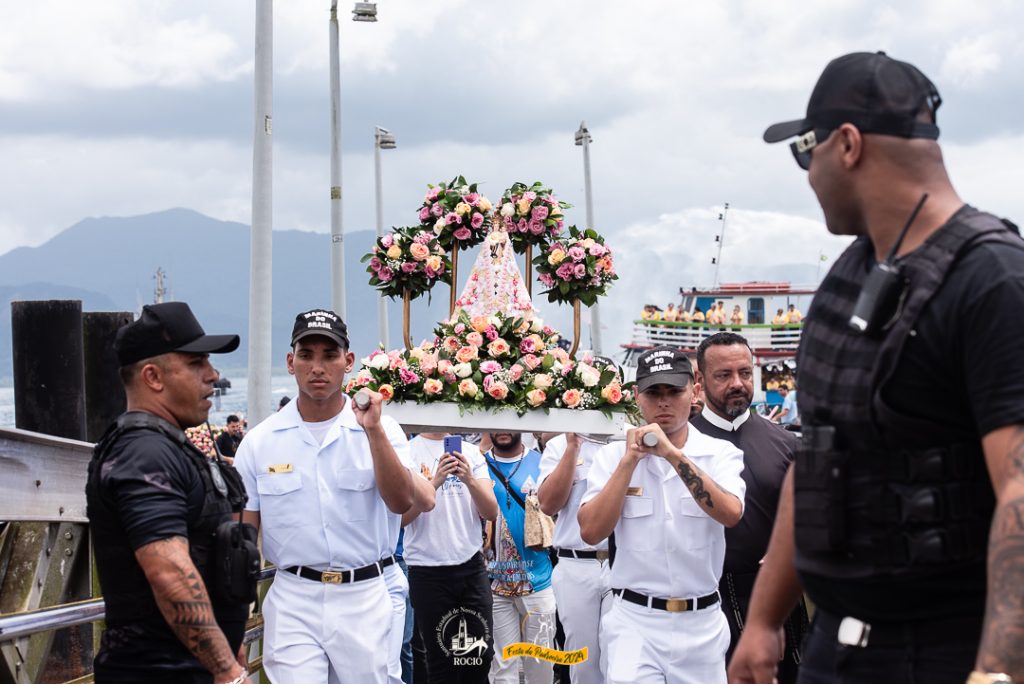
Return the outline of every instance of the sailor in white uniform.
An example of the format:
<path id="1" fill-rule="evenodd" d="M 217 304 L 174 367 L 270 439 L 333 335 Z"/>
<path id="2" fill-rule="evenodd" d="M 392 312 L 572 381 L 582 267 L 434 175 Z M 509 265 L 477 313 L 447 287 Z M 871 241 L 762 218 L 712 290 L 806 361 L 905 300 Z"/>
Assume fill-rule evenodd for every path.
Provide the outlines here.
<path id="1" fill-rule="evenodd" d="M 609 576 L 614 597 L 601 626 L 607 666 L 607 683 L 726 684 L 725 655 L 731 637 L 717 591 L 725 554 L 724 527 L 737 525 L 742 515 L 745 490 L 742 452 L 728 442 L 703 435 L 687 423 L 694 386 L 691 363 L 681 351 L 667 346 L 650 349 L 638 359 L 637 384 L 639 406 L 647 425 L 628 431 L 626 442 L 614 442 L 602 448 L 588 474 L 588 486 L 578 516 L 583 541 L 594 545 L 615 532 L 616 556 Z"/>
<path id="2" fill-rule="evenodd" d="M 388 513 L 400 514 L 418 502 L 406 437 L 395 420 L 380 415 L 381 396 L 370 392 L 371 403 L 363 410 L 343 394 L 344 377 L 354 363 L 344 322 L 332 311 L 314 310 L 297 316 L 286 364 L 298 383 L 298 398 L 253 428 L 240 445 L 235 464 L 244 479 L 249 497 L 244 518 L 262 528 L 264 555 L 279 569 L 264 603 L 264 668 L 274 684 L 367 683 L 383 684 L 387 681 L 388 645 L 394 615 L 383 574 L 394 561 Z"/>
<path id="3" fill-rule="evenodd" d="M 599 627 L 602 617 L 611 606 L 608 578 L 608 544 L 606 539 L 593 546 L 581 540 L 577 515 L 581 500 L 588 487 L 588 475 L 596 454 L 606 442 L 570 433 L 552 438 L 547 442 L 543 454 L 538 495 L 542 512 L 552 516 L 557 515 L 553 539 L 558 561 L 552 573 L 552 584 L 559 616 L 565 632 L 565 650 L 573 651 L 586 647 L 588 651 L 587 660 L 569 667 L 570 681 L 574 684 L 600 684 L 605 681 L 599 635 Z"/>

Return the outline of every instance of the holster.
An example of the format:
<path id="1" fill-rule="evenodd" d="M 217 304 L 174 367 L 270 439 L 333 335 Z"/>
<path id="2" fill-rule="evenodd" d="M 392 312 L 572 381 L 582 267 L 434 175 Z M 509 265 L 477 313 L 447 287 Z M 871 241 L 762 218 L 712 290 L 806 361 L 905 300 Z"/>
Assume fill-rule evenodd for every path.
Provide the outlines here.
<path id="1" fill-rule="evenodd" d="M 215 595 L 230 603 L 253 603 L 257 598 L 257 584 L 261 560 L 257 542 L 257 529 L 250 524 L 228 521 L 218 525 L 213 556 L 213 579 L 215 586 Z"/>
<path id="2" fill-rule="evenodd" d="M 830 426 L 813 427 L 805 426 L 795 460 L 795 533 L 798 546 L 807 551 L 832 553 L 843 551 L 847 543 L 847 521 L 846 517 L 848 454 L 834 449 L 835 430 Z"/>

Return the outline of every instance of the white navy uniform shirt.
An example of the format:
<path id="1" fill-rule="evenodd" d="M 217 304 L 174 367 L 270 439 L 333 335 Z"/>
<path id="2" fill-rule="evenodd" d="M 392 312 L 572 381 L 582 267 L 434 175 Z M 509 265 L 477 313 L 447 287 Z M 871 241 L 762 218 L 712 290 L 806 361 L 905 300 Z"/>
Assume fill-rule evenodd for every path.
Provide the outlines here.
<path id="1" fill-rule="evenodd" d="M 357 423 L 349 398 L 328 430 L 321 445 L 304 424 L 294 400 L 251 430 L 243 440 L 235 457 L 235 466 L 243 478 L 249 498 L 245 510 L 260 512 L 264 556 L 278 567 L 305 566 L 317 569 L 352 569 L 365 566 L 393 553 L 397 537 L 393 518 L 377 489 L 372 457 L 365 431 Z M 411 471 L 408 442 L 401 428 L 393 418 L 382 416 L 381 423 L 401 463 Z"/>
<path id="2" fill-rule="evenodd" d="M 611 570 L 610 584 L 614 588 L 625 588 L 658 598 L 693 598 L 708 595 L 717 590 L 723 567 L 725 548 L 724 526 L 708 516 L 667 461 L 657 455 L 649 455 L 638 463 L 632 475 L 620 518 L 615 526 L 616 558 Z M 745 483 L 741 477 L 744 453 L 728 442 L 705 435 L 690 425 L 687 440 L 682 449 L 684 455 L 725 491 L 738 497 L 742 505 L 745 493 Z M 626 447 L 625 442 L 614 442 L 599 450 L 588 475 L 588 489 L 581 502 L 590 501 L 604 488 L 624 454 Z"/>
<path id="3" fill-rule="evenodd" d="M 578 452 L 572 484 L 568 499 L 564 507 L 558 512 L 553 535 L 553 545 L 559 549 L 586 550 L 606 550 L 608 545 L 605 539 L 595 546 L 588 545 L 582 540 L 577 515 L 581 501 L 588 488 L 588 475 L 596 455 L 604 445 L 580 438 L 581 444 Z M 549 440 L 544 450 L 540 468 L 540 475 L 539 479 L 541 483 L 555 470 L 567 448 L 567 440 L 565 435 L 559 435 Z"/>
<path id="4" fill-rule="evenodd" d="M 463 564 L 481 551 L 481 518 L 468 486 L 454 475 L 450 475 L 435 494 L 435 509 L 421 513 L 407 526 L 404 541 L 404 558 L 410 566 L 442 566 Z M 410 441 L 411 459 L 418 469 L 424 467 L 432 473 L 436 473 L 444 452 L 443 440 L 428 439 L 420 435 Z M 476 446 L 463 440 L 461 452 L 469 464 L 474 478 L 488 480 L 487 486 L 492 486 L 486 461 Z"/>

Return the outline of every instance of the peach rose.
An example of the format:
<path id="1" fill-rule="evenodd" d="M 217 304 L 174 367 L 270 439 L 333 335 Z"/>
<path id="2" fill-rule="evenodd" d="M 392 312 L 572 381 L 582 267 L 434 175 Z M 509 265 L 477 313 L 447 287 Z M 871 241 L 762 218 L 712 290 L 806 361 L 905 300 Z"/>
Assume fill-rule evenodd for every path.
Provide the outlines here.
<path id="1" fill-rule="evenodd" d="M 440 379 L 433 378 L 429 378 L 424 381 L 423 389 L 425 394 L 432 395 L 440 394 L 443 390 L 444 386 Z"/>
<path id="2" fill-rule="evenodd" d="M 483 345 L 484 340 L 483 335 L 479 332 L 474 331 L 469 333 L 466 337 L 466 342 L 471 345 L 475 347 L 479 347 Z"/>
<path id="3" fill-rule="evenodd" d="M 534 376 L 533 381 L 533 386 L 538 389 L 546 389 L 550 388 L 553 382 L 551 375 L 545 373 L 541 373 Z"/>
<path id="4" fill-rule="evenodd" d="M 394 394 L 394 387 L 390 384 L 382 384 L 377 390 L 378 393 L 381 394 L 383 401 L 389 401 L 393 398 Z"/>
<path id="5" fill-rule="evenodd" d="M 478 316 L 471 319 L 471 326 L 476 332 L 483 333 L 490 326 L 490 318 L 487 316 Z"/>
<path id="6" fill-rule="evenodd" d="M 510 350 L 509 344 L 501 338 L 497 338 L 488 345 L 488 352 L 493 357 L 499 357 L 507 354 Z"/>
<path id="7" fill-rule="evenodd" d="M 520 359 L 520 363 L 522 363 L 527 369 L 531 371 L 535 369 L 539 366 L 541 362 L 540 358 L 533 354 L 526 354 Z"/>
<path id="8" fill-rule="evenodd" d="M 505 399 L 508 394 L 508 388 L 506 384 L 499 381 L 491 383 L 487 389 L 487 393 L 494 399 L 499 400 Z"/>
<path id="9" fill-rule="evenodd" d="M 451 354 L 457 353 L 461 345 L 457 337 L 452 336 L 448 336 L 443 341 L 442 345 L 445 350 Z"/>
<path id="10" fill-rule="evenodd" d="M 432 255 L 425 260 L 426 267 L 436 272 L 441 270 L 443 262 L 441 257 L 436 255 Z"/>
<path id="11" fill-rule="evenodd" d="M 446 375 L 452 372 L 453 368 L 453 364 L 447 359 L 442 359 L 437 362 L 437 371 L 442 375 Z"/>
<path id="12" fill-rule="evenodd" d="M 458 386 L 458 391 L 461 396 L 465 396 L 472 398 L 476 396 L 478 391 L 478 388 L 476 384 L 472 379 L 466 378 L 461 381 Z"/>
<path id="13" fill-rule="evenodd" d="M 562 393 L 562 400 L 564 405 L 569 408 L 574 408 L 582 401 L 582 395 L 580 391 L 576 389 L 569 389 Z"/>
<path id="14" fill-rule="evenodd" d="M 530 406 L 535 407 L 541 406 L 546 400 L 546 393 L 540 389 L 535 389 L 527 392 L 526 396 L 527 402 Z"/>
<path id="15" fill-rule="evenodd" d="M 414 260 L 419 261 L 423 261 L 430 255 L 430 251 L 428 247 L 420 243 L 415 243 L 415 242 L 410 245 L 409 249 L 410 253 Z"/>
<path id="16" fill-rule="evenodd" d="M 397 259 L 401 257 L 402 253 L 401 249 L 398 245 L 394 244 L 388 248 L 386 253 L 387 257 L 393 259 Z"/>
<path id="17" fill-rule="evenodd" d="M 477 347 L 471 346 L 463 346 L 455 353 L 456 360 L 460 363 L 467 363 L 478 358 L 478 354 Z"/>
<path id="18" fill-rule="evenodd" d="M 523 367 L 517 364 L 514 364 L 509 368 L 508 373 L 509 380 L 516 382 L 521 379 L 524 371 Z"/>
<path id="19" fill-rule="evenodd" d="M 609 404 L 617 404 L 622 400 L 623 394 L 620 385 L 614 383 L 607 386 L 601 390 L 601 395 Z"/>

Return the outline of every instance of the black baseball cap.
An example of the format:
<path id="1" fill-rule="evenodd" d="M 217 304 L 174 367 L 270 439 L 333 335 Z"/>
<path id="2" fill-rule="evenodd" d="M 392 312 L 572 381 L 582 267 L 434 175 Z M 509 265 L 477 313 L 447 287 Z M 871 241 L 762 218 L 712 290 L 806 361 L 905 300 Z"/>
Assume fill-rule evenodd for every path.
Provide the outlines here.
<path id="1" fill-rule="evenodd" d="M 347 327 L 342 318 L 332 311 L 324 309 L 314 309 L 297 315 L 293 329 L 291 341 L 292 348 L 301 339 L 314 335 L 319 335 L 329 338 L 345 349 L 349 349 L 349 341 L 347 333 Z"/>
<path id="2" fill-rule="evenodd" d="M 638 392 L 643 392 L 655 385 L 661 384 L 680 387 L 686 386 L 693 378 L 693 372 L 690 360 L 683 352 L 671 346 L 664 345 L 655 347 L 641 354 L 638 360 L 636 376 L 636 386 Z"/>
<path id="3" fill-rule="evenodd" d="M 863 52 L 848 54 L 833 60 L 826 66 L 812 92 L 804 118 L 775 124 L 766 129 L 763 135 L 764 142 L 772 143 L 803 135 L 814 130 L 832 130 L 844 123 L 851 123 L 862 132 L 912 138 L 938 139 L 939 130 L 935 123 L 935 113 L 942 101 L 935 86 L 921 71 L 911 64 L 893 59 L 880 51 L 875 53 Z M 919 120 L 920 113 L 930 112 L 931 122 Z"/>
<path id="4" fill-rule="evenodd" d="M 198 353 L 226 353 L 234 351 L 239 345 L 240 339 L 238 335 L 207 335 L 188 305 L 183 302 L 170 302 L 144 306 L 139 319 L 117 330 L 114 345 L 120 365 L 126 366 L 148 358 L 171 352 Z"/>

